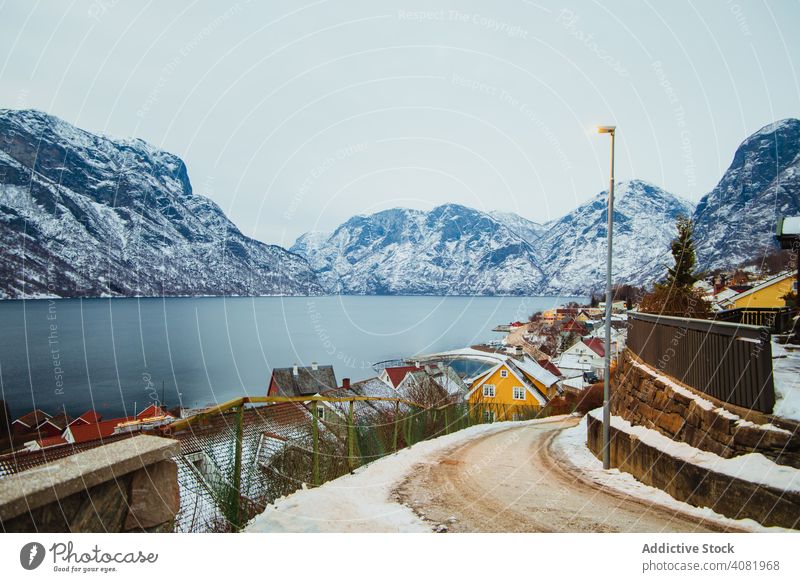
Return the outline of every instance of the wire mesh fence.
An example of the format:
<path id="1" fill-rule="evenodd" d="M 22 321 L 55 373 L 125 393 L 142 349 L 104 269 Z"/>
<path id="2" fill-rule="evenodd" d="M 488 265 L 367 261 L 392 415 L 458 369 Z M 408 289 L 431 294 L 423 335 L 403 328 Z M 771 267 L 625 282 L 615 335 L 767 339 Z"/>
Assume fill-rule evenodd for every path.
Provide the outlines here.
<path id="1" fill-rule="evenodd" d="M 178 459 L 181 508 L 175 522 L 175 532 L 237 531 L 272 502 L 301 488 L 318 486 L 387 455 L 425 440 L 452 433 L 477 424 L 538 418 L 572 412 L 575 406 L 567 404 L 546 407 L 500 404 L 458 402 L 424 408 L 408 401 L 386 398 L 336 398 L 314 397 L 308 400 L 285 398 L 239 399 L 196 417 L 179 421 L 169 432 L 182 443 Z"/>

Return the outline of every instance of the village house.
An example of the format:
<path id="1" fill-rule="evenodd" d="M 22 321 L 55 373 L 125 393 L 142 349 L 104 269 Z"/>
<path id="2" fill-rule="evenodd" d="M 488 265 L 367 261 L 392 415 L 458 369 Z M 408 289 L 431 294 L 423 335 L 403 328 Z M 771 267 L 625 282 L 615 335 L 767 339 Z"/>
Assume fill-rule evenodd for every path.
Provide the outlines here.
<path id="1" fill-rule="evenodd" d="M 378 376 L 379 379 L 391 387 L 397 389 L 409 373 L 417 372 L 423 369 L 417 362 L 415 365 L 393 366 L 387 367 L 382 370 Z"/>
<path id="2" fill-rule="evenodd" d="M 13 434 L 22 434 L 35 431 L 35 429 L 52 416 L 39 409 L 35 409 L 16 419 L 11 424 Z"/>
<path id="3" fill-rule="evenodd" d="M 397 387 L 398 393 L 411 400 L 419 399 L 421 394 L 427 400 L 438 393 L 445 399 L 437 404 L 441 405 L 445 404 L 445 400 L 454 401 L 463 399 L 467 392 L 467 386 L 454 370 L 440 362 L 436 364 L 427 365 L 407 373 Z M 430 402 L 422 402 L 427 405 Z"/>
<path id="4" fill-rule="evenodd" d="M 729 295 L 718 301 L 719 305 L 724 309 L 745 308 L 777 308 L 786 306 L 785 295 L 793 291 L 797 291 L 796 273 L 789 271 L 777 275 L 759 283 L 752 287 L 741 292 Z"/>
<path id="5" fill-rule="evenodd" d="M 482 414 L 484 421 L 489 422 L 518 419 L 536 412 L 545 406 L 549 400 L 558 394 L 558 377 L 529 358 L 517 359 L 505 357 L 500 362 L 478 376 L 471 383 L 467 398 L 472 412 Z"/>
<path id="6" fill-rule="evenodd" d="M 43 425 L 44 430 L 40 432 L 39 438 L 25 443 L 25 447 L 32 451 L 69 444 L 76 445 L 98 440 L 102 441 L 116 435 L 152 429 L 176 419 L 157 404 L 151 404 L 134 416 L 116 418 L 103 421 L 100 415 L 93 411 L 88 411 L 72 421 L 65 413 L 47 419 Z"/>
<path id="7" fill-rule="evenodd" d="M 301 367 L 296 364 L 291 367 L 273 369 L 267 392 L 267 396 L 276 396 L 299 397 L 320 394 L 326 391 L 336 389 L 338 385 L 332 365 L 319 366 L 316 362 L 312 362 L 311 366 Z"/>
<path id="8" fill-rule="evenodd" d="M 565 377 L 570 378 L 580 376 L 587 372 L 602 378 L 604 371 L 604 360 L 605 356 L 604 339 L 597 337 L 586 337 L 572 345 L 559 356 L 554 361 Z M 615 347 L 612 343 L 612 354 Z"/>

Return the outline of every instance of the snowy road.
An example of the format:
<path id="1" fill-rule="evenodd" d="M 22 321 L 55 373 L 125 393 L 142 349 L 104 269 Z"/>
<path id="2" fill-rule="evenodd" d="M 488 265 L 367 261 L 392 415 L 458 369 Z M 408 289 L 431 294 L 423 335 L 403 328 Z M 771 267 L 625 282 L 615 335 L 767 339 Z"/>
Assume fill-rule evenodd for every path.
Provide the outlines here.
<path id="1" fill-rule="evenodd" d="M 554 422 L 516 426 L 459 444 L 416 466 L 395 490 L 395 498 L 432 524 L 444 524 L 451 532 L 697 532 L 724 531 L 722 525 L 614 492 L 580 480 L 574 471 L 556 462 L 549 449 L 550 442 L 559 431 L 578 422 L 578 418 L 566 418 Z"/>
<path id="2" fill-rule="evenodd" d="M 625 474 L 603 474 L 619 487 L 621 483 L 629 489 L 615 490 L 590 480 L 584 457 L 581 467 L 566 465 L 562 457 L 581 457 L 568 447 L 578 446 L 583 456 L 589 455 L 583 446 L 584 425 L 568 433 L 563 431 L 579 422 L 577 417 L 562 416 L 549 419 L 479 425 L 406 448 L 316 488 L 299 491 L 275 502 L 245 528 L 251 532 L 428 532 L 432 531 L 477 532 L 619 531 L 632 532 L 689 531 L 693 532 L 724 531 L 729 525 L 713 518 L 706 520 L 702 511 L 677 502 L 662 492 L 640 484 Z M 555 435 L 570 436 L 556 452 L 549 446 Z M 746 530 L 741 521 L 730 524 L 731 531 Z M 666 498 L 665 504 L 652 502 L 660 496 Z"/>

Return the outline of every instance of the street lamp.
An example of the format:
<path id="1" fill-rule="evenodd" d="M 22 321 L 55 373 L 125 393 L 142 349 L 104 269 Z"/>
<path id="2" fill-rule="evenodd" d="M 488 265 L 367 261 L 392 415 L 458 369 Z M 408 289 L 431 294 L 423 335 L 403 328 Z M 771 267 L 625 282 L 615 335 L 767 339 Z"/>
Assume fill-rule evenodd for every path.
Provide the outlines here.
<path id="1" fill-rule="evenodd" d="M 598 133 L 609 133 L 611 138 L 610 145 L 611 150 L 610 161 L 610 181 L 608 199 L 607 238 L 606 294 L 605 325 L 605 339 L 604 346 L 605 350 L 604 375 L 603 426 L 603 469 L 610 470 L 610 409 L 609 405 L 610 393 L 610 364 L 611 352 L 610 347 L 611 327 L 612 291 L 612 248 L 613 226 L 614 178 L 614 151 L 616 126 L 599 126 L 597 129 Z"/>

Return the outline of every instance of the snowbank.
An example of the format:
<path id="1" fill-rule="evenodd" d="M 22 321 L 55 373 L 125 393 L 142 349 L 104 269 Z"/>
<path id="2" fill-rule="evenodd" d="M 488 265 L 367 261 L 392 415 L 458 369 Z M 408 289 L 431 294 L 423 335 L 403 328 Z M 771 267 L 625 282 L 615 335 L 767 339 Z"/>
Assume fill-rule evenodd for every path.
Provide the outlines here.
<path id="1" fill-rule="evenodd" d="M 785 346 L 773 341 L 772 346 L 774 381 L 776 402 L 773 411 L 774 415 L 800 422 L 800 350 L 787 350 Z"/>
<path id="2" fill-rule="evenodd" d="M 730 458 L 723 458 L 716 454 L 693 447 L 687 443 L 675 441 L 655 430 L 632 424 L 621 417 L 611 415 L 611 425 L 616 429 L 635 436 L 642 442 L 666 454 L 715 472 L 761 485 L 769 486 L 780 490 L 800 492 L 800 470 L 789 466 L 777 464 L 760 453 L 751 453 Z M 587 413 L 602 421 L 602 410 L 597 409 Z"/>
<path id="3" fill-rule="evenodd" d="M 328 482 L 317 488 L 297 491 L 291 495 L 279 499 L 253 520 L 245 531 L 252 532 L 431 532 L 430 526 L 417 517 L 410 508 L 392 501 L 391 496 L 393 490 L 408 474 L 416 464 L 430 461 L 430 457 L 452 446 L 515 426 L 559 421 L 566 416 L 555 416 L 544 419 L 477 425 L 451 434 L 419 443 L 360 468 L 353 473 Z"/>
<path id="4" fill-rule="evenodd" d="M 677 500 L 663 490 L 641 483 L 628 473 L 622 472 L 617 469 L 603 470 L 601 461 L 592 454 L 587 445 L 587 421 L 585 416 L 577 426 L 562 431 L 555 437 L 551 446 L 555 457 L 564 459 L 584 478 L 601 486 L 641 500 L 645 502 L 660 505 L 679 512 L 734 528 L 756 532 L 768 532 L 795 531 L 777 527 L 765 527 L 751 519 L 735 520 L 724 516 L 707 507 L 699 508 Z M 602 416 L 602 410 L 593 411 L 595 419 Z M 613 421 L 616 417 L 611 417 L 615 428 L 619 428 Z"/>

